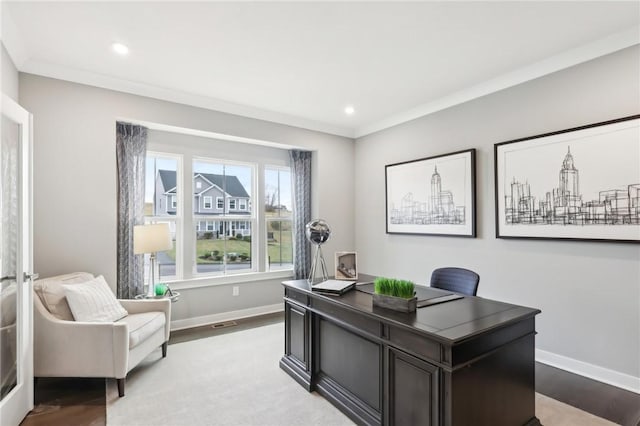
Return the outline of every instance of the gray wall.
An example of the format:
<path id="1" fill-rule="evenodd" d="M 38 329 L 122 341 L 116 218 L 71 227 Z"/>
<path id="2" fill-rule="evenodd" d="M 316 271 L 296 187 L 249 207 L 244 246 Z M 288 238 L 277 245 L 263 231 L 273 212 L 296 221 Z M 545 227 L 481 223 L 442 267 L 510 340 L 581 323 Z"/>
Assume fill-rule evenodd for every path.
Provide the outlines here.
<path id="1" fill-rule="evenodd" d="M 433 269 L 443 266 L 463 266 L 477 271 L 481 277 L 478 295 L 539 308 L 543 312 L 537 319 L 537 348 L 636 377 L 640 376 L 640 250 L 639 245 L 585 242 L 505 240 L 495 238 L 494 211 L 493 144 L 514 139 L 640 113 L 640 48 L 636 46 L 506 90 L 361 138 L 356 141 L 356 246 L 361 271 L 410 279 L 426 284 Z M 477 148 L 477 201 L 478 239 L 448 237 L 385 235 L 385 190 L 384 165 L 461 150 Z"/>
<path id="2" fill-rule="evenodd" d="M 343 250 L 353 250 L 353 181 L 354 144 L 352 140 L 297 128 L 63 81 L 20 73 L 20 103 L 34 115 L 34 268 L 44 277 L 77 270 L 83 270 L 102 275 L 115 287 L 116 267 L 116 177 L 115 124 L 117 119 L 124 118 L 271 141 L 314 150 L 313 193 L 312 207 L 315 215 L 324 217 L 333 227 L 332 239 L 327 243 L 327 253 Z M 278 282 L 266 289 L 256 290 L 255 284 L 240 284 L 240 296 L 230 300 L 231 291 L 225 286 L 188 290 L 191 294 L 175 305 L 177 319 L 247 308 L 281 301 L 282 291 Z M 189 298 L 205 301 L 196 312 L 189 312 Z"/>
<path id="3" fill-rule="evenodd" d="M 19 96 L 19 81 L 18 72 L 13 62 L 7 52 L 4 44 L 0 41 L 0 48 L 1 76 L 1 89 L 4 94 L 17 101 Z"/>

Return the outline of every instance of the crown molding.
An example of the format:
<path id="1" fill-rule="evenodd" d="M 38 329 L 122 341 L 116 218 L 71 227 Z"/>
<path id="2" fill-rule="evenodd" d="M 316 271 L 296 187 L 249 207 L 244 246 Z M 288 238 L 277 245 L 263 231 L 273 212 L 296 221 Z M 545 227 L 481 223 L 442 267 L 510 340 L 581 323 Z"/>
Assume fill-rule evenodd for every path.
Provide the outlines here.
<path id="1" fill-rule="evenodd" d="M 0 5 L 0 25 L 1 31 L 0 38 L 15 66 L 19 71 L 29 56 L 26 47 L 22 41 L 20 34 L 11 17 L 7 7 Z"/>
<path id="2" fill-rule="evenodd" d="M 396 114 L 377 122 L 357 128 L 354 133 L 356 139 L 436 112 L 529 81 L 629 47 L 640 44 L 640 26 L 634 26 L 609 36 L 576 48 L 568 50 L 530 65 L 456 92 L 401 113 Z"/>
<path id="3" fill-rule="evenodd" d="M 35 60 L 27 59 L 18 70 L 23 72 L 92 86 L 157 99 L 246 117 L 345 137 L 353 139 L 353 129 L 328 124 L 287 114 L 234 103 L 214 98 L 143 83 L 113 77 L 88 71 Z"/>
<path id="4" fill-rule="evenodd" d="M 2 41 L 19 71 L 88 85 L 217 111 L 355 139 L 482 97 L 487 95 L 579 64 L 632 46 L 640 44 L 640 26 L 634 26 L 582 46 L 568 50 L 530 65 L 445 96 L 406 111 L 392 115 L 382 120 L 356 128 L 347 128 L 291 115 L 230 102 L 214 98 L 118 78 L 78 69 L 29 59 L 28 51 L 22 42 L 17 30 L 5 8 L 3 8 L 2 19 Z"/>

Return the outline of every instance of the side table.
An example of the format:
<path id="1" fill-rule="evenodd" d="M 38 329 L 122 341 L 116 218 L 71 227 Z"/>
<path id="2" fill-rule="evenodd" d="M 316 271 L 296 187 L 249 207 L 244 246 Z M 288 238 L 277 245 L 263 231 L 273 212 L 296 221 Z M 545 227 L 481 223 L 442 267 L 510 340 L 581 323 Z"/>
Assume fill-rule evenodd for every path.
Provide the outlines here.
<path id="1" fill-rule="evenodd" d="M 140 294 L 135 296 L 134 298 L 137 299 L 170 299 L 172 303 L 178 301 L 180 297 L 180 293 L 176 291 L 169 291 L 171 292 L 167 292 L 165 295 L 153 296 L 149 296 L 146 294 Z"/>

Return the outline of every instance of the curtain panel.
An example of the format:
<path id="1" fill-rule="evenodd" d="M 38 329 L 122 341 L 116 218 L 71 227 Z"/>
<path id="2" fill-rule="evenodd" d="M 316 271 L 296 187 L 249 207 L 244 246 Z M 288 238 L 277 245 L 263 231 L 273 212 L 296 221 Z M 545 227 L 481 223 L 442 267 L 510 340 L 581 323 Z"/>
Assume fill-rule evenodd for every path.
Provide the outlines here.
<path id="1" fill-rule="evenodd" d="M 147 136 L 147 128 L 135 124 L 117 122 L 116 143 L 118 186 L 118 230 L 117 253 L 117 297 L 123 299 L 132 299 L 138 294 L 144 293 L 144 257 L 134 255 L 133 238 L 133 227 L 143 223 L 144 194 L 145 190 L 145 167 Z"/>
<path id="2" fill-rule="evenodd" d="M 305 229 L 306 224 L 311 221 L 311 166 L 312 152 L 309 151 L 289 150 L 291 164 L 293 187 L 293 257 L 294 279 L 300 279 L 307 278 L 310 270 L 311 258 L 311 247 L 306 238 Z"/>

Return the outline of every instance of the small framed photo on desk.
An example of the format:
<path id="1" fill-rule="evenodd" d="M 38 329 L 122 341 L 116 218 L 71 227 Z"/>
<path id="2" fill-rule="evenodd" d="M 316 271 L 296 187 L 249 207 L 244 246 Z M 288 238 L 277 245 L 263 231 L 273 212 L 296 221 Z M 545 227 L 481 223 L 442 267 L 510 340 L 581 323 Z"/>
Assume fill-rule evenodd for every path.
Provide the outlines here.
<path id="1" fill-rule="evenodd" d="M 358 276 L 357 269 L 357 256 L 355 252 L 335 252 L 335 278 L 339 280 L 356 280 Z"/>

